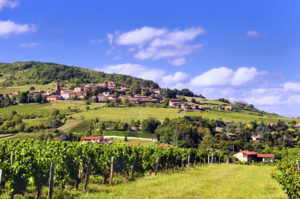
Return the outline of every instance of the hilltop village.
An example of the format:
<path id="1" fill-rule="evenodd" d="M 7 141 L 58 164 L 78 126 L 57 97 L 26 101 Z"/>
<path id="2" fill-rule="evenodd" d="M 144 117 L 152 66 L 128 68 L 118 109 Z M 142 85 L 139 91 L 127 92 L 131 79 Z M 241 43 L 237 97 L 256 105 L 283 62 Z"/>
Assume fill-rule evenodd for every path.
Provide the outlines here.
<path id="1" fill-rule="evenodd" d="M 171 107 L 176 107 L 180 108 L 184 110 L 189 109 L 204 111 L 208 109 L 195 103 L 187 103 L 187 100 L 183 97 L 178 99 L 175 94 L 176 99 L 166 99 L 162 94 L 161 89 L 143 88 L 141 89 L 140 94 L 131 94 L 133 93 L 131 89 L 123 85 L 116 82 L 105 82 L 94 85 L 87 84 L 81 87 L 75 87 L 72 89 L 60 86 L 59 82 L 54 82 L 54 89 L 50 90 L 35 90 L 34 87 L 27 92 L 24 100 L 17 99 L 16 96 L 20 96 L 21 92 L 18 90 L 12 93 L 8 93 L 4 95 L 9 97 L 10 99 L 14 99 L 16 103 L 22 103 L 39 102 L 34 99 L 38 96 L 46 102 L 68 101 L 81 100 L 89 100 L 95 103 L 107 103 L 130 104 L 160 103 L 165 103 Z M 232 106 L 226 106 L 225 109 L 232 109 Z"/>

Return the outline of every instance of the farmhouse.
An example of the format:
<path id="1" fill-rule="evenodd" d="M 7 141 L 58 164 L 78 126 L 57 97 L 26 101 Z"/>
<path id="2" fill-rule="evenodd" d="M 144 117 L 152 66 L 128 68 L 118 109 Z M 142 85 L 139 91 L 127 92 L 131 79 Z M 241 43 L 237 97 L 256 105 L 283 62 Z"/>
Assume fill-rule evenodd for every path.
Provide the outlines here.
<path id="1" fill-rule="evenodd" d="M 160 148 L 168 148 L 170 146 L 167 144 L 162 144 L 157 146 Z"/>
<path id="2" fill-rule="evenodd" d="M 227 106 L 225 106 L 224 109 L 226 110 L 230 110 L 230 112 L 233 108 L 233 106 L 229 105 Z"/>
<path id="3" fill-rule="evenodd" d="M 227 138 L 231 139 L 232 140 L 237 140 L 237 135 L 232 133 L 226 133 Z"/>
<path id="4" fill-rule="evenodd" d="M 83 88 L 81 87 L 75 87 L 74 90 L 74 92 L 78 93 L 76 92 L 82 92 L 83 90 Z"/>
<path id="5" fill-rule="evenodd" d="M 83 138 L 83 142 L 91 142 L 104 143 L 108 143 L 108 140 L 106 139 L 102 136 L 98 136 L 94 137 L 85 137 Z"/>
<path id="6" fill-rule="evenodd" d="M 185 110 L 188 108 L 188 103 L 182 103 L 180 104 L 182 109 Z"/>
<path id="7" fill-rule="evenodd" d="M 258 135 L 256 136 L 251 136 L 251 137 L 253 141 L 257 141 L 262 142 L 263 140 L 264 139 L 260 136 Z"/>
<path id="8" fill-rule="evenodd" d="M 293 126 L 296 128 L 300 128 L 300 123 L 297 124 Z"/>
<path id="9" fill-rule="evenodd" d="M 169 106 L 174 107 L 181 103 L 181 100 L 179 99 L 171 99 L 169 102 Z"/>
<path id="10" fill-rule="evenodd" d="M 141 144 L 139 143 L 128 143 L 129 146 L 139 146 Z"/>
<path id="11" fill-rule="evenodd" d="M 257 154 L 257 156 L 259 159 L 260 160 L 263 162 L 273 162 L 274 158 L 274 154 Z"/>
<path id="12" fill-rule="evenodd" d="M 52 102 L 54 102 L 58 100 L 61 100 L 61 96 L 59 95 L 51 95 L 46 97 L 47 101 Z"/>
<path id="13" fill-rule="evenodd" d="M 268 162 L 273 162 L 274 158 L 274 154 L 260 154 L 254 151 L 239 151 L 241 152 L 237 153 L 234 155 L 232 155 L 240 161 L 243 162 L 253 162 L 251 161 L 260 162 L 265 162 L 270 161 Z"/>
<path id="14" fill-rule="evenodd" d="M 73 96 L 74 92 L 70 91 L 61 91 L 61 97 L 65 100 L 69 100 L 72 94 Z"/>

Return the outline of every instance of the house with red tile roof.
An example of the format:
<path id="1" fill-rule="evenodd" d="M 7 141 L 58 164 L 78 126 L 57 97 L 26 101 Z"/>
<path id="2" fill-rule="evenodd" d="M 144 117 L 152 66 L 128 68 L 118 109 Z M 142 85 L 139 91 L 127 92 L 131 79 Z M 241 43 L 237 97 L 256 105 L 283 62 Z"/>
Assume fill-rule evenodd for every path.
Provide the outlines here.
<path id="1" fill-rule="evenodd" d="M 168 148 L 170 146 L 166 144 L 162 144 L 157 146 L 160 148 Z"/>
<path id="2" fill-rule="evenodd" d="M 258 135 L 256 136 L 251 136 L 251 137 L 253 141 L 257 141 L 262 142 L 263 140 L 264 139 L 260 136 Z"/>
<path id="3" fill-rule="evenodd" d="M 246 151 L 241 151 L 238 153 L 237 153 L 234 155 L 232 155 L 240 161 L 243 162 L 253 162 L 251 161 L 260 162 L 273 162 L 275 157 L 275 155 L 273 154 L 260 154 L 254 151 L 250 151 L 244 150 Z"/>
<path id="4" fill-rule="evenodd" d="M 170 99 L 169 103 L 169 107 L 170 106 L 174 107 L 181 103 L 181 100 L 179 99 Z"/>
<path id="5" fill-rule="evenodd" d="M 91 142 L 104 143 L 108 143 L 108 140 L 106 139 L 102 136 L 92 136 L 88 137 L 84 137 L 83 139 L 83 142 Z"/>
<path id="6" fill-rule="evenodd" d="M 51 95 L 46 97 L 47 101 L 52 102 L 54 102 L 58 100 L 62 100 L 61 96 L 59 95 Z"/>
<path id="7" fill-rule="evenodd" d="M 238 138 L 236 134 L 230 133 L 226 133 L 227 138 L 228 138 L 232 140 L 237 140 L 237 138 Z"/>
<path id="8" fill-rule="evenodd" d="M 139 143 L 128 143 L 129 146 L 139 146 L 141 144 Z"/>

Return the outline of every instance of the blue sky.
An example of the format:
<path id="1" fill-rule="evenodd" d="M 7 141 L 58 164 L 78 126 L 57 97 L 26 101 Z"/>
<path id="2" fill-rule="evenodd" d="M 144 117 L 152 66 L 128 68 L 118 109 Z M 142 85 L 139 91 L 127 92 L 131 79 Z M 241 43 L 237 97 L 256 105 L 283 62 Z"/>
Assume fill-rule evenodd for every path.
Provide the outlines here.
<path id="1" fill-rule="evenodd" d="M 159 83 L 161 87 L 178 88 L 186 87 L 209 98 L 226 97 L 233 101 L 241 101 L 253 104 L 262 109 L 288 116 L 299 116 L 300 106 L 300 42 L 299 38 L 300 32 L 300 1 L 296 0 L 283 1 L 275 0 L 225 0 L 156 1 L 130 0 L 126 1 L 70 0 L 53 0 L 49 1 L 23 0 L 0 0 L 0 62 L 9 62 L 33 60 L 79 66 L 112 73 L 123 73 L 153 80 Z"/>

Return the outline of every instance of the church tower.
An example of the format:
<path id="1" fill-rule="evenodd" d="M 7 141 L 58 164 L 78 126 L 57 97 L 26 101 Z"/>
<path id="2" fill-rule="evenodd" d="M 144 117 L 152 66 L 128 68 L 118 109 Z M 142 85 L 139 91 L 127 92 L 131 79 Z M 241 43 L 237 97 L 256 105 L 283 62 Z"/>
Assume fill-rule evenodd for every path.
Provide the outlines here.
<path id="1" fill-rule="evenodd" d="M 59 82 L 55 82 L 54 89 L 54 91 L 57 93 L 55 94 L 60 94 L 60 91 Z"/>

